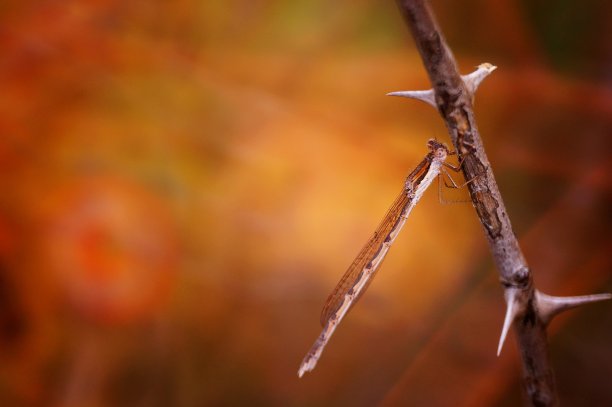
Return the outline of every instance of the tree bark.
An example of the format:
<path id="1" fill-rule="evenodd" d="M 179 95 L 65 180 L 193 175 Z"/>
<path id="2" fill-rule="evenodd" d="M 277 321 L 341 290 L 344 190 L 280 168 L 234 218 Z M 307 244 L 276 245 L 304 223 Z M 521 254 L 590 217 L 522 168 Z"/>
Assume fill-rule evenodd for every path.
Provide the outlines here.
<path id="1" fill-rule="evenodd" d="M 553 371 L 550 364 L 547 348 L 546 326 L 537 309 L 536 292 L 533 286 L 532 275 L 515 236 L 477 127 L 472 104 L 474 95 L 470 92 L 462 79 L 453 56 L 425 0 L 398 0 L 399 7 L 415 41 L 433 87 L 437 109 L 444 120 L 452 142 L 459 154 L 465 179 L 473 181 L 468 184 L 470 196 L 482 225 L 504 289 L 508 303 L 514 302 L 514 314 L 512 320 L 522 358 L 525 389 L 531 405 L 536 406 L 558 406 Z"/>

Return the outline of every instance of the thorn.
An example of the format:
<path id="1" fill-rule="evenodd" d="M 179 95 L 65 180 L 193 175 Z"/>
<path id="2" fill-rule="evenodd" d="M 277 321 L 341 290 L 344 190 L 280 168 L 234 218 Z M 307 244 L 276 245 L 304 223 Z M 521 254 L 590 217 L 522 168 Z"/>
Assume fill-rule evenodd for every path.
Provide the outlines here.
<path id="1" fill-rule="evenodd" d="M 490 63 L 481 63 L 477 68 L 477 70 L 469 74 L 461 76 L 468 90 L 473 98 L 477 89 L 482 81 L 495 70 L 498 68 Z"/>
<path id="2" fill-rule="evenodd" d="M 508 332 L 512 324 L 516 318 L 520 307 L 517 301 L 518 290 L 514 288 L 508 288 L 505 292 L 505 296 L 507 307 L 502 330 L 498 346 L 497 352 L 497 356 L 499 356 L 504 343 Z"/>
<path id="3" fill-rule="evenodd" d="M 612 294 L 608 293 L 579 296 L 559 297 L 547 295 L 536 290 L 535 294 L 536 296 L 538 315 L 545 324 L 548 324 L 552 318 L 561 312 L 581 305 L 612 299 Z"/>
<path id="4" fill-rule="evenodd" d="M 489 63 L 481 63 L 474 72 L 466 75 L 462 75 L 462 78 L 467 88 L 473 99 L 475 93 L 482 80 L 487 77 L 490 73 L 494 71 L 497 67 Z M 428 90 L 412 91 L 398 91 L 387 93 L 387 96 L 398 96 L 420 100 L 438 109 L 435 98 L 435 93 L 433 89 Z"/>
<path id="5" fill-rule="evenodd" d="M 435 101 L 435 97 L 433 89 L 425 91 L 400 91 L 392 92 L 385 94 L 388 96 L 397 96 L 416 99 L 424 102 L 432 106 L 437 109 L 437 106 Z"/>

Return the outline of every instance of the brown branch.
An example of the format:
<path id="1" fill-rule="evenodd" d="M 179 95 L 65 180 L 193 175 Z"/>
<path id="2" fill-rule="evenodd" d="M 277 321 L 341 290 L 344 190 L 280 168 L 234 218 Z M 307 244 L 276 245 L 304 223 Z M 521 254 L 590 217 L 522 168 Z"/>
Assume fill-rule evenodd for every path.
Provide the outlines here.
<path id="1" fill-rule="evenodd" d="M 533 285 L 532 275 L 515 236 L 489 162 L 484 150 L 475 119 L 472 104 L 476 86 L 466 81 L 467 76 L 461 77 L 454 58 L 425 0 L 396 0 L 415 41 L 433 87 L 433 91 L 405 92 L 394 92 L 393 95 L 417 98 L 436 106 L 445 122 L 452 141 L 463 163 L 462 168 L 465 178 L 473 181 L 468 184 L 471 199 L 482 224 L 505 291 L 505 296 L 508 307 L 498 351 L 500 350 L 509 327 L 514 326 L 523 364 L 524 384 L 531 406 L 558 406 L 553 373 L 549 359 L 547 347 L 546 326 L 553 315 L 572 306 L 611 298 L 607 295 L 585 297 L 580 300 L 546 296 L 538 292 Z"/>

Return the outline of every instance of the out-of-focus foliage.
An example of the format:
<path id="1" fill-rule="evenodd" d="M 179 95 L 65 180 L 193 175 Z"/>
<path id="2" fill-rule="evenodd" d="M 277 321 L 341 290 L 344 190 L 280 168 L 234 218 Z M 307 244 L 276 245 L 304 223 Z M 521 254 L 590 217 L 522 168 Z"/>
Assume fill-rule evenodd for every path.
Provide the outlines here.
<path id="1" fill-rule="evenodd" d="M 347 405 L 510 406 L 519 403 L 519 362 L 511 342 L 499 359 L 494 357 L 504 304 L 480 227 L 470 205 L 440 205 L 433 190 L 417 206 L 373 285 L 337 331 L 315 372 L 298 381 L 298 364 L 318 333 L 318 313 L 329 291 L 367 238 L 403 184 L 403 177 L 423 158 L 427 138 L 447 139 L 442 122 L 429 106 L 384 96 L 388 91 L 430 87 L 420 61 L 393 1 L 175 1 L 49 1 L 0 3 L 0 378 L 0 406 L 60 406 Z M 464 72 L 485 60 L 500 67 L 482 86 L 475 102 L 480 128 L 512 219 L 540 288 L 555 295 L 611 291 L 610 144 L 612 105 L 608 2 L 433 1 L 433 7 Z M 551 347 L 562 399 L 569 405 L 608 405 L 612 400 L 608 384 L 612 363 L 611 304 L 599 304 L 571 313 L 552 324 Z"/>

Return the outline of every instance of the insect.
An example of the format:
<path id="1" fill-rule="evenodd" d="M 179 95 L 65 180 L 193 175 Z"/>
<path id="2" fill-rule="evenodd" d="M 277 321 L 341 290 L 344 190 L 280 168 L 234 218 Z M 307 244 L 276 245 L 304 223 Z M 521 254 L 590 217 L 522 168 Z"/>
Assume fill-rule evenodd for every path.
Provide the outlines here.
<path id="1" fill-rule="evenodd" d="M 302 377 L 304 373 L 314 369 L 326 345 L 337 327 L 349 310 L 366 290 L 383 261 L 389 249 L 405 223 L 410 213 L 425 191 L 437 177 L 446 172 L 445 167 L 459 172 L 459 168 L 445 162 L 448 156 L 457 152 L 450 152 L 446 145 L 431 138 L 427 143 L 429 152 L 411 173 L 407 177 L 403 188 L 372 236 L 359 253 L 342 277 L 328 298 L 322 311 L 320 320 L 323 330 L 304 358 L 298 372 L 298 376 Z M 453 188 L 458 188 L 454 181 L 449 177 Z"/>

